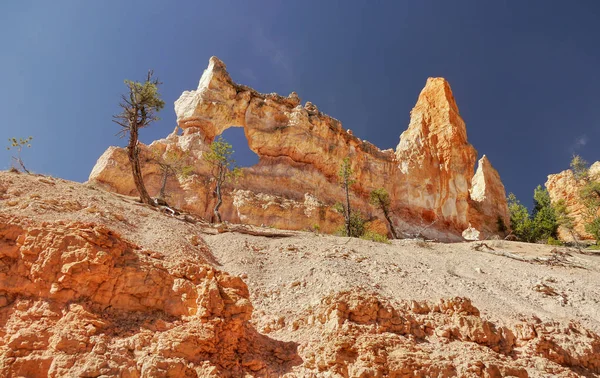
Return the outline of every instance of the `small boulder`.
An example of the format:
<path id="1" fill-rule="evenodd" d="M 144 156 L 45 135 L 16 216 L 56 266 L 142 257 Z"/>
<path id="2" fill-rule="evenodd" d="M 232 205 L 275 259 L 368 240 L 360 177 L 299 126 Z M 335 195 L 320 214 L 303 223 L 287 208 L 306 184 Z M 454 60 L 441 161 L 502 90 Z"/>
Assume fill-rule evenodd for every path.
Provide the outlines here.
<path id="1" fill-rule="evenodd" d="M 462 232 L 462 236 L 465 240 L 470 241 L 475 241 L 480 240 L 480 232 L 469 224 L 469 227 Z"/>

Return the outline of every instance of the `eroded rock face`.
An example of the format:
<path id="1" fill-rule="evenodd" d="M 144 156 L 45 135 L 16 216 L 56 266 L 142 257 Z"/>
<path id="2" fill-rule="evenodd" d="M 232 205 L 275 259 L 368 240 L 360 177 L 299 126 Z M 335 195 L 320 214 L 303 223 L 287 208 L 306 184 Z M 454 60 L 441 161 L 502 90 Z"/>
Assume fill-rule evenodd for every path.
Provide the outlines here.
<path id="1" fill-rule="evenodd" d="M 468 197 L 477 153 L 473 147 L 468 143 L 465 124 L 459 114 L 458 109 L 448 82 L 442 78 L 429 78 L 415 106 L 411 112 L 411 119 L 408 129 L 402 133 L 396 151 L 396 155 L 403 178 L 407 185 L 407 207 L 421 209 L 422 212 L 432 211 L 439 217 L 462 230 L 468 226 Z"/>
<path id="2" fill-rule="evenodd" d="M 161 254 L 145 250 L 124 240 L 117 234 L 104 226 L 77 222 L 36 223 L 30 220 L 0 214 L 0 375 L 6 377 L 118 376 L 125 377 L 237 377 L 258 370 L 275 375 L 279 368 L 270 368 L 294 359 L 294 350 L 286 344 L 267 340 L 247 325 L 252 313 L 247 286 L 239 277 L 234 277 L 201 263 L 165 264 Z M 273 354 L 273 348 L 278 348 L 277 358 Z"/>
<path id="3" fill-rule="evenodd" d="M 573 370 L 586 374 L 600 372 L 600 337 L 573 322 L 566 326 L 551 322 L 543 323 L 534 321 L 520 322 L 511 327 L 501 326 L 484 319 L 468 298 L 447 298 L 435 303 L 424 301 L 404 302 L 395 307 L 375 295 L 361 290 L 335 293 L 323 299 L 318 306 L 307 311 L 304 318 L 293 323 L 305 336 L 299 351 L 304 363 L 297 371 L 308 373 L 315 370 L 330 372 L 340 377 L 403 377 L 407 376 L 466 377 L 539 377 L 546 376 L 575 377 Z M 573 342 L 569 335 L 575 334 L 582 336 L 580 342 Z"/>
<path id="4" fill-rule="evenodd" d="M 549 193 L 551 199 L 553 203 L 563 200 L 565 201 L 569 215 L 573 218 L 575 226 L 574 229 L 575 236 L 579 239 L 585 239 L 590 240 L 594 237 L 586 232 L 583 217 L 585 211 L 585 207 L 580 198 L 580 193 L 583 183 L 577 181 L 571 170 L 569 169 L 556 174 L 549 175 L 547 180 L 545 186 Z M 589 175 L 595 180 L 600 180 L 600 161 L 594 163 L 590 168 Z M 558 231 L 560 239 L 567 241 L 573 241 L 573 234 L 561 226 Z"/>
<path id="5" fill-rule="evenodd" d="M 251 149 L 260 157 L 258 165 L 243 170 L 244 175 L 227 194 L 221 212 L 229 221 L 296 229 L 318 228 L 330 233 L 342 225 L 342 217 L 331 208 L 344 197 L 336 175 L 344 157 L 350 157 L 356 177 L 352 198 L 353 206 L 371 219 L 384 217 L 368 201 L 369 192 L 377 188 L 385 188 L 391 195 L 394 226 L 409 234 L 416 229 L 438 239 L 460 240 L 460 234 L 471 222 L 475 228 L 486 227 L 487 217 L 491 216 L 494 223 L 498 216 L 490 206 L 485 214 L 469 208 L 469 194 L 477 152 L 467 141 L 465 124 L 459 114 L 449 85 L 443 78 L 429 78 L 412 112 L 409 128 L 403 133 L 397 151 L 388 150 L 382 151 L 368 142 L 357 138 L 337 120 L 321 113 L 315 105 L 309 102 L 302 106 L 295 92 L 286 97 L 275 94 L 261 94 L 248 87 L 234 83 L 227 72 L 224 63 L 212 56 L 196 91 L 185 91 L 175 103 L 178 126 L 182 131 L 180 136 L 177 130 L 167 138 L 142 147 L 144 177 L 151 195 L 157 193 L 161 182 L 157 166 L 150 161 L 151 150 L 160 152 L 179 149 L 188 153 L 188 162 L 195 167 L 195 174 L 185 179 L 171 180 L 167 188 L 173 204 L 205 217 L 210 217 L 214 203 L 212 183 L 207 180 L 208 167 L 201 157 L 215 137 L 230 127 L 243 127 Z M 135 195 L 133 181 L 128 177 L 129 165 L 123 150 L 111 147 L 99 160 L 90 177 L 90 181 L 123 194 Z M 497 206 L 504 216 L 506 203 L 503 198 Z M 423 225 L 434 224 L 423 231 Z"/>

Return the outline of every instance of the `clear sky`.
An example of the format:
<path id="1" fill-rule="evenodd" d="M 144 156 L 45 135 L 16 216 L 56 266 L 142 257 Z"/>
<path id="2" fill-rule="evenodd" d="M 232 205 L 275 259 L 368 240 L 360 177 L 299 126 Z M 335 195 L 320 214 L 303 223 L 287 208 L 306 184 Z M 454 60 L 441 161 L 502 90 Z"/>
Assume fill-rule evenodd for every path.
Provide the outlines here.
<path id="1" fill-rule="evenodd" d="M 312 101 L 322 111 L 342 121 L 344 127 L 381 148 L 396 148 L 400 135 L 408 126 L 410 112 L 428 76 L 443 76 L 449 80 L 467 126 L 468 138 L 481 155 L 485 153 L 499 172 L 506 187 L 529 205 L 534 187 L 545 182 L 547 175 L 567 168 L 571 155 L 576 152 L 589 161 L 600 160 L 600 0 L 563 1 L 539 0 L 519 1 L 444 0 L 384 1 L 184 1 L 58 0 L 54 1 L 2 0 L 0 4 L 0 138 L 34 136 L 33 147 L 22 156 L 32 171 L 84 182 L 97 159 L 109 145 L 124 145 L 125 141 L 114 137 L 119 128 L 110 119 L 116 113 L 119 96 L 124 90 L 123 78 L 141 80 L 150 67 L 164 83 L 160 91 L 167 104 L 160 122 L 141 132 L 141 140 L 147 143 L 167 135 L 175 126 L 173 103 L 184 90 L 195 89 L 210 56 L 215 55 L 224 60 L 234 80 L 263 92 L 298 93 L 303 101 Z M 10 151 L 0 150 L 0 169 L 10 167 Z"/>

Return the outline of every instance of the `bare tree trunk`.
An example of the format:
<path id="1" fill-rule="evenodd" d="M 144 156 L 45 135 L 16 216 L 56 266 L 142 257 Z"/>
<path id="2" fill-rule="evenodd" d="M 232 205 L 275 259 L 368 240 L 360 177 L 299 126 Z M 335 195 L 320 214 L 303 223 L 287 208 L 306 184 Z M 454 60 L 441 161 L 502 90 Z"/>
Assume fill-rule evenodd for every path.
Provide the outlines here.
<path id="1" fill-rule="evenodd" d="M 346 230 L 347 236 L 351 237 L 350 218 L 351 213 L 349 195 L 349 189 L 348 178 L 344 178 L 344 186 L 346 194 L 346 209 L 345 216 Z"/>
<path id="2" fill-rule="evenodd" d="M 19 164 L 22 168 L 27 174 L 31 174 L 30 172 L 25 166 L 21 158 L 20 157 L 14 158 L 16 157 L 13 157 Z"/>
<path id="3" fill-rule="evenodd" d="M 218 223 L 221 223 L 222 221 L 221 214 L 220 216 L 219 209 L 222 203 L 221 190 L 220 186 L 218 183 L 216 190 L 217 198 L 217 202 L 214 209 L 214 214 L 216 218 Z"/>
<path id="4" fill-rule="evenodd" d="M 127 149 L 128 153 L 128 157 L 131 165 L 135 185 L 140 195 L 141 202 L 152 206 L 155 204 L 147 191 L 144 184 L 139 159 L 138 134 L 138 126 L 131 126 L 130 133 L 129 144 Z"/>
<path id="5" fill-rule="evenodd" d="M 398 239 L 395 228 L 394 227 L 388 211 L 386 207 L 385 206 L 382 208 L 384 215 L 384 216 L 388 223 L 393 237 L 394 239 Z"/>
<path id="6" fill-rule="evenodd" d="M 221 187 L 223 180 L 224 171 L 224 167 L 219 166 L 218 169 L 218 173 L 217 182 L 215 190 L 217 197 L 217 202 L 215 205 L 214 211 L 213 211 L 218 223 L 222 223 L 221 213 L 220 215 L 219 209 L 222 203 L 222 198 Z"/>
<path id="7" fill-rule="evenodd" d="M 165 196 L 165 192 L 169 174 L 169 171 L 167 170 L 166 169 L 163 173 L 163 178 L 161 188 L 159 194 L 159 198 L 162 200 L 164 200 Z"/>

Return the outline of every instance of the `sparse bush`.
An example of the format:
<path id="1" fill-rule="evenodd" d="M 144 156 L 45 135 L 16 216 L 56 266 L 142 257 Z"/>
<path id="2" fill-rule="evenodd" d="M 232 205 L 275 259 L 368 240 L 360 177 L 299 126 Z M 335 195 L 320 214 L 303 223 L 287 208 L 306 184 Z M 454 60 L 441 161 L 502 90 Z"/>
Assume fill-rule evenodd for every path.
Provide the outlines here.
<path id="1" fill-rule="evenodd" d="M 359 238 L 366 240 L 388 244 L 392 244 L 391 243 L 386 235 L 382 235 L 378 233 L 368 230 Z"/>
<path id="2" fill-rule="evenodd" d="M 27 138 L 19 138 L 18 140 L 15 138 L 9 138 L 9 146 L 7 146 L 7 150 L 15 149 L 17 152 L 17 157 L 13 156 L 12 159 L 20 165 L 24 172 L 30 174 L 30 172 L 25 166 L 21 157 L 21 152 L 24 147 L 31 148 L 31 140 L 34 139 L 30 136 Z M 11 169 L 18 170 L 12 164 Z"/>
<path id="3" fill-rule="evenodd" d="M 600 217 L 598 214 L 600 210 L 600 181 L 593 181 L 589 174 L 589 164 L 579 156 L 575 155 L 571 162 L 571 168 L 576 179 L 583 183 L 583 186 L 580 191 L 580 197 L 585 207 L 585 211 L 583 213 L 583 218 L 586 223 L 585 228 L 586 232 L 590 233 L 595 239 L 597 245 L 600 245 Z"/>
<path id="4" fill-rule="evenodd" d="M 549 245 L 558 246 L 562 246 L 563 244 L 560 240 L 556 239 L 553 237 L 549 237 L 547 240 L 547 244 Z"/>
<path id="5" fill-rule="evenodd" d="M 594 237 L 596 241 L 596 245 L 600 245 L 600 216 L 597 216 L 590 222 L 585 225 L 585 230 L 589 233 Z"/>
<path id="6" fill-rule="evenodd" d="M 349 223 L 343 226 L 336 230 L 335 235 L 341 236 L 360 237 L 365 233 L 366 228 L 365 226 L 367 221 L 360 212 L 353 211 L 350 216 Z M 347 233 L 348 228 L 350 230 L 350 234 Z"/>

